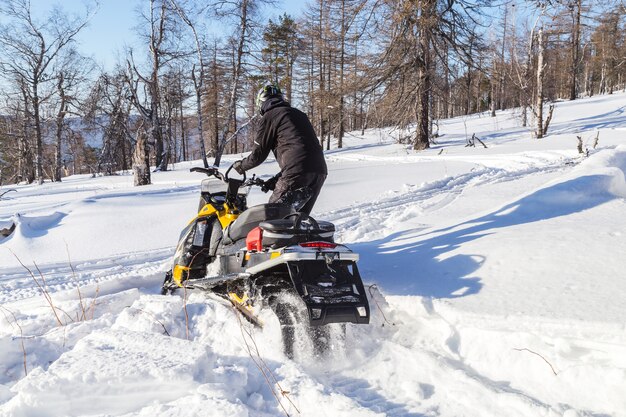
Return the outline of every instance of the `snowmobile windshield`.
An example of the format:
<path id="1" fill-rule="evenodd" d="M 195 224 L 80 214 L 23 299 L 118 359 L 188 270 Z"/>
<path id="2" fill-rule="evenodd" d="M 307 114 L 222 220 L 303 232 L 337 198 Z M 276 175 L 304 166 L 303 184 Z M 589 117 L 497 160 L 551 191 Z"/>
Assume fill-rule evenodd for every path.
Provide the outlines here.
<path id="1" fill-rule="evenodd" d="M 228 190 L 228 183 L 214 178 L 209 178 L 203 180 L 201 184 L 201 191 L 210 193 L 212 195 L 221 194 L 225 194 Z M 238 190 L 238 194 L 246 194 L 249 190 L 249 186 L 241 186 Z"/>
<path id="2" fill-rule="evenodd" d="M 201 191 L 210 193 L 212 195 L 216 194 L 221 193 L 225 194 L 228 188 L 228 184 L 216 178 L 209 178 L 203 180 L 201 184 Z"/>

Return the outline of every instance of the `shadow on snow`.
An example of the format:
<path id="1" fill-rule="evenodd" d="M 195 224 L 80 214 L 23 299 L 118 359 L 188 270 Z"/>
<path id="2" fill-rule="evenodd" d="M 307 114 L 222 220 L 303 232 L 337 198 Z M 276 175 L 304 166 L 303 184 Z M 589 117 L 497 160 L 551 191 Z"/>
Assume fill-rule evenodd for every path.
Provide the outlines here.
<path id="1" fill-rule="evenodd" d="M 474 275 L 486 259 L 486 254 L 462 253 L 464 244 L 489 235 L 497 234 L 499 229 L 566 216 L 593 208 L 616 198 L 608 189 L 612 177 L 607 175 L 588 175 L 550 186 L 537 191 L 486 215 L 455 225 L 423 233 L 423 229 L 412 229 L 396 233 L 379 240 L 349 245 L 362 256 L 359 265 L 364 281 L 378 283 L 387 294 L 404 295 L 416 295 L 437 298 L 455 298 L 478 293 L 482 289 L 481 277 Z"/>

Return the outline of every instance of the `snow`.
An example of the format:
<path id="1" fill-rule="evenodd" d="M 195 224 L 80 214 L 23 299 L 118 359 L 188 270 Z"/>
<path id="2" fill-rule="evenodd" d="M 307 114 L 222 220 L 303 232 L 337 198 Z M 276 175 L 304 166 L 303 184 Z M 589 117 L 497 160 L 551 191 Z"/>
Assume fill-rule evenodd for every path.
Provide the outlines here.
<path id="1" fill-rule="evenodd" d="M 15 231 L 0 242 L 0 416 L 504 416 L 626 416 L 626 258 L 626 93 L 557 103 L 548 138 L 537 140 L 520 123 L 517 111 L 498 112 L 494 119 L 485 114 L 440 121 L 438 143 L 422 153 L 395 142 L 404 132 L 381 130 L 348 133 L 344 148 L 326 152 L 330 175 L 314 210 L 315 217 L 336 223 L 336 239 L 360 254 L 359 268 L 368 289 L 373 321 L 368 325 L 351 325 L 326 357 L 320 357 L 303 342 L 294 361 L 282 354 L 278 321 L 271 311 L 261 310 L 264 330 L 249 327 L 219 298 L 197 294 L 163 296 L 158 293 L 181 230 L 195 212 L 201 176 L 188 171 L 199 162 L 176 164 L 171 171 L 154 173 L 151 186 L 135 188 L 129 173 L 110 177 L 73 176 L 58 184 L 18 185 L 0 200 L 0 229 L 16 224 Z M 254 172 L 266 177 L 276 172 L 276 163 L 271 159 Z M 250 205 L 265 202 L 268 196 L 254 189 L 249 196 Z M 464 146 L 474 132 L 487 146 Z M 589 155 L 577 153 L 578 136 Z M 226 156 L 226 166 L 242 156 Z"/>

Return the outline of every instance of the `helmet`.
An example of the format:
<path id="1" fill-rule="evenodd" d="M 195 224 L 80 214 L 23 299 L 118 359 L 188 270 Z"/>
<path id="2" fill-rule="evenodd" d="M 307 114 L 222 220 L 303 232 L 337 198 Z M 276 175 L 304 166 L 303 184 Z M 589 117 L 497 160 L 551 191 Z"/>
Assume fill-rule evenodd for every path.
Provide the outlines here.
<path id="1" fill-rule="evenodd" d="M 261 88 L 258 92 L 256 99 L 256 105 L 257 111 L 261 112 L 261 108 L 264 102 L 269 98 L 277 97 L 283 100 L 283 94 L 279 86 L 275 84 L 268 84 Z"/>

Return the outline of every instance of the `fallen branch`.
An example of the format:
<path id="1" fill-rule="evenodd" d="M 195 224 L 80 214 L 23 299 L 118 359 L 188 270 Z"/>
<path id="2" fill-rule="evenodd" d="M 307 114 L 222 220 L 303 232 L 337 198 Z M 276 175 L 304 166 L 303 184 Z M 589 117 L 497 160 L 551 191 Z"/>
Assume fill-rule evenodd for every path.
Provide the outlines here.
<path id="1" fill-rule="evenodd" d="M 52 299 L 49 293 L 45 287 L 45 278 L 44 280 L 40 270 L 39 272 L 42 279 L 43 285 L 39 282 L 32 271 L 27 267 L 23 263 L 20 259 L 14 252 L 9 249 L 13 255 L 24 269 L 29 273 L 31 277 L 38 287 L 44 297 L 50 306 L 52 310 L 57 322 L 59 326 L 63 326 L 64 324 L 60 319 L 57 313 L 57 310 L 53 303 Z"/>
<path id="2" fill-rule="evenodd" d="M 283 404 L 272 384 L 272 380 L 279 390 L 282 397 L 286 398 L 288 402 L 292 405 L 299 415 L 300 411 L 289 397 L 290 392 L 283 389 L 274 375 L 260 355 L 260 352 L 253 336 L 249 331 L 245 329 L 239 313 L 233 305 L 231 304 L 233 311 L 237 318 L 239 324 L 242 337 L 245 347 L 250 357 L 259 370 L 262 374 L 272 394 L 287 417 L 291 416 L 290 415 Z M 246 337 L 247 335 L 254 347 L 254 353 Z"/>
<path id="3" fill-rule="evenodd" d="M 464 146 L 467 147 L 475 147 L 475 141 L 478 141 L 484 148 L 488 148 L 487 147 L 484 142 L 480 140 L 481 139 L 477 137 L 475 133 L 474 133 L 470 139 L 468 140 L 466 145 Z"/>
<path id="4" fill-rule="evenodd" d="M 76 273 L 74 268 L 71 262 L 71 259 L 67 242 L 65 242 L 67 256 L 68 258 L 68 263 L 72 272 L 72 279 L 76 285 L 76 287 L 79 299 L 79 305 L 81 309 L 82 313 L 82 317 L 81 319 L 82 321 L 86 321 L 86 312 L 80 287 L 76 278 Z"/>
<path id="5" fill-rule="evenodd" d="M 577 148 L 579 154 L 588 156 L 589 154 L 589 153 L 588 149 L 583 150 L 583 143 L 582 138 L 581 136 L 577 136 L 578 141 Z"/>
<path id="6" fill-rule="evenodd" d="M 135 310 L 150 316 L 152 317 L 154 321 L 161 325 L 164 331 L 164 334 L 168 336 L 171 336 L 166 327 L 159 319 L 157 319 L 155 315 L 142 309 L 134 307 L 128 306 L 126 307 L 128 308 L 132 308 Z"/>
<path id="7" fill-rule="evenodd" d="M 14 189 L 9 189 L 1 193 L 0 194 L 0 199 L 6 194 L 13 191 L 16 192 L 16 190 Z"/>
<path id="8" fill-rule="evenodd" d="M 519 351 L 527 351 L 538 356 L 544 360 L 550 367 L 552 371 L 555 376 L 557 375 L 557 373 L 551 363 L 543 356 L 542 355 L 527 348 L 514 348 L 514 350 Z"/>
<path id="9" fill-rule="evenodd" d="M 185 283 L 183 283 L 183 308 L 185 316 L 186 337 L 186 340 L 189 340 L 189 316 L 187 308 L 187 287 Z"/>
<path id="10" fill-rule="evenodd" d="M 385 322 L 395 327 L 395 323 L 389 322 L 386 317 L 382 309 L 378 303 L 372 292 L 372 289 L 378 289 L 377 284 L 373 284 L 368 287 L 368 292 L 370 293 L 370 297 L 375 303 L 378 309 L 381 313 Z"/>

